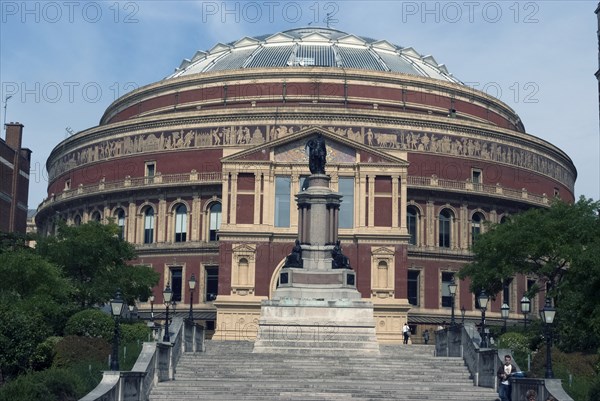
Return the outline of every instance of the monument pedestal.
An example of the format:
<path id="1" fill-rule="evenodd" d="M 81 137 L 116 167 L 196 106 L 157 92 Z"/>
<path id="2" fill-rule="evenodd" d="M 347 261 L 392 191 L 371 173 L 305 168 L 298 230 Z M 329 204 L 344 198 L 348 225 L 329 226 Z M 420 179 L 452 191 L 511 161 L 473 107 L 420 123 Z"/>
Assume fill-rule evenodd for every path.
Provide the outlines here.
<path id="1" fill-rule="evenodd" d="M 254 353 L 278 353 L 301 354 L 334 355 L 379 355 L 379 347 L 376 337 L 372 303 L 367 301 L 346 299 L 328 300 L 284 298 L 275 300 L 262 301 L 258 335 L 254 347 Z"/>
<path id="2" fill-rule="evenodd" d="M 292 252 L 286 259 L 284 266 L 279 274 L 278 287 L 271 300 L 262 300 L 257 339 L 253 353 L 273 353 L 335 355 L 370 355 L 379 354 L 372 303 L 361 300 L 361 296 L 356 287 L 356 276 L 350 265 L 348 258 L 343 254 L 338 236 L 339 209 L 342 196 L 329 188 L 330 177 L 324 174 L 325 146 L 321 137 L 308 141 L 309 148 L 323 150 L 319 158 L 313 159 L 316 154 L 311 150 L 311 175 L 307 179 L 307 188 L 295 196 L 298 206 L 298 239 Z"/>

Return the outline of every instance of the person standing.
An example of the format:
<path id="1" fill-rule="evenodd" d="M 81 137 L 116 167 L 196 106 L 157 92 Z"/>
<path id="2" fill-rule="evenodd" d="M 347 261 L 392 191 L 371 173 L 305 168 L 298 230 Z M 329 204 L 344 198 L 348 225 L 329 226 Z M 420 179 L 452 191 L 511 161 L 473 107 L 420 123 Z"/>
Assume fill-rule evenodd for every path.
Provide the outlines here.
<path id="1" fill-rule="evenodd" d="M 404 344 L 408 344 L 408 342 L 410 335 L 410 328 L 406 322 L 403 327 L 403 342 Z"/>
<path id="2" fill-rule="evenodd" d="M 423 333 L 422 335 L 424 340 L 424 344 L 426 344 L 427 345 L 430 338 L 430 335 L 428 329 L 426 329 Z"/>
<path id="3" fill-rule="evenodd" d="M 502 401 L 512 401 L 511 394 L 511 385 L 509 379 L 510 375 L 517 371 L 516 366 L 512 362 L 512 357 L 509 355 L 504 355 L 504 364 L 500 366 L 497 372 L 497 376 L 500 381 L 498 389 L 499 396 Z"/>

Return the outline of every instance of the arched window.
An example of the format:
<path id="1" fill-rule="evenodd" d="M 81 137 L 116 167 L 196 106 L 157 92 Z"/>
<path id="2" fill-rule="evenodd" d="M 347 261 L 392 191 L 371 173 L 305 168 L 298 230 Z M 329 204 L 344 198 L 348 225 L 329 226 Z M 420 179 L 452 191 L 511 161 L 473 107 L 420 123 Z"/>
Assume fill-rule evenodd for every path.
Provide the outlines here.
<path id="1" fill-rule="evenodd" d="M 77 226 L 81 225 L 81 217 L 80 215 L 76 215 L 73 220 L 74 221 L 74 225 Z"/>
<path id="2" fill-rule="evenodd" d="M 210 207 L 209 212 L 209 241 L 217 241 L 217 233 L 220 227 L 221 223 L 221 214 L 222 212 L 220 203 L 215 203 Z"/>
<path id="3" fill-rule="evenodd" d="M 451 246 L 451 227 L 453 218 L 453 214 L 449 209 L 445 209 L 440 212 L 439 219 L 439 247 L 450 248 Z"/>
<path id="4" fill-rule="evenodd" d="M 187 207 L 183 204 L 179 204 L 175 210 L 175 242 L 185 242 L 187 234 Z"/>
<path id="5" fill-rule="evenodd" d="M 238 264 L 239 280 L 239 284 L 242 285 L 248 285 L 249 283 L 249 264 L 248 259 L 244 258 L 240 258 Z"/>
<path id="6" fill-rule="evenodd" d="M 384 261 L 379 261 L 378 266 L 378 287 L 381 288 L 388 288 L 388 264 Z"/>
<path id="7" fill-rule="evenodd" d="M 117 225 L 119 229 L 119 238 L 124 239 L 125 233 L 125 213 L 123 209 L 118 209 L 115 214 L 116 220 Z"/>
<path id="8" fill-rule="evenodd" d="M 96 211 L 94 211 L 91 216 L 91 220 L 93 221 L 100 222 L 101 220 L 101 216 L 100 212 Z"/>
<path id="9" fill-rule="evenodd" d="M 471 239 L 473 244 L 477 239 L 477 237 L 481 234 L 482 230 L 482 225 L 484 221 L 484 217 L 481 213 L 477 212 L 473 214 L 471 224 Z"/>
<path id="10" fill-rule="evenodd" d="M 147 244 L 153 243 L 154 237 L 154 211 L 152 207 L 148 207 L 144 212 L 144 243 Z"/>
<path id="11" fill-rule="evenodd" d="M 418 226 L 418 222 L 419 216 L 417 208 L 413 206 L 409 206 L 407 209 L 407 226 L 408 232 L 410 236 L 409 240 L 409 244 L 416 245 L 418 238 L 417 234 Z"/>

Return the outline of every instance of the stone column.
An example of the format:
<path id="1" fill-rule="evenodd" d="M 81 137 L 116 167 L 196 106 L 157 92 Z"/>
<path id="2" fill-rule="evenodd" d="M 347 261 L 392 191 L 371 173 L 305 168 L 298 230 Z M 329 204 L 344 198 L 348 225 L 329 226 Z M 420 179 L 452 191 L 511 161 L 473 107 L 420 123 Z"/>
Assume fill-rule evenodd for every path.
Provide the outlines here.
<path id="1" fill-rule="evenodd" d="M 191 208 L 192 208 L 191 213 L 191 224 L 190 237 L 190 241 L 200 241 L 200 229 L 199 229 L 201 222 L 201 201 L 198 195 L 193 195 L 192 203 Z"/>
<path id="2" fill-rule="evenodd" d="M 401 234 L 408 234 L 406 215 L 407 205 L 407 176 L 405 172 L 400 178 L 400 222 Z M 418 231 L 418 227 L 417 228 Z"/>
<path id="3" fill-rule="evenodd" d="M 298 227 L 299 222 L 298 219 L 298 215 L 292 212 L 293 205 L 296 203 L 294 198 L 296 193 L 300 192 L 299 183 L 299 177 L 298 173 L 292 173 L 291 177 L 290 190 L 290 198 L 289 202 L 290 206 L 290 227 Z"/>
<path id="4" fill-rule="evenodd" d="M 368 227 L 374 227 L 375 203 L 375 175 L 371 173 L 368 177 L 368 195 L 369 199 L 368 216 Z"/>
<path id="5" fill-rule="evenodd" d="M 129 201 L 127 216 L 126 225 L 126 238 L 128 242 L 132 243 L 136 243 L 136 206 L 132 198 Z"/>
<path id="6" fill-rule="evenodd" d="M 462 204 L 460 210 L 460 221 L 458 225 L 459 227 L 460 235 L 457 235 L 461 241 L 459 245 L 460 249 L 468 249 L 470 241 L 470 232 L 469 228 L 470 224 L 470 221 L 468 217 L 468 209 L 466 204 Z"/>
<path id="7" fill-rule="evenodd" d="M 231 205 L 230 224 L 235 225 L 237 218 L 237 189 L 238 181 L 237 183 L 238 175 L 236 171 L 231 174 L 231 191 L 230 196 Z"/>
<path id="8" fill-rule="evenodd" d="M 399 228 L 399 220 L 398 201 L 400 197 L 399 192 L 398 183 L 399 175 L 392 175 L 392 228 Z M 404 211 L 402 211 L 402 215 L 404 215 Z"/>
<path id="9" fill-rule="evenodd" d="M 435 210 L 433 201 L 427 201 L 426 206 L 426 217 L 425 215 L 427 230 L 427 246 L 434 247 L 436 244 L 435 238 L 437 230 L 436 227 L 436 222 L 439 220 L 435 214 Z"/>
<path id="10" fill-rule="evenodd" d="M 229 224 L 229 173 L 224 171 L 222 174 L 222 223 Z M 209 224 L 209 222 L 205 222 L 205 225 Z M 208 228 L 204 231 L 208 232 Z"/>
<path id="11" fill-rule="evenodd" d="M 261 187 L 261 182 L 262 174 L 259 172 L 255 172 L 254 175 L 255 180 L 254 199 L 254 214 L 253 225 L 260 225 L 260 215 L 261 205 L 260 203 L 261 199 L 261 195 L 260 191 Z"/>
<path id="12" fill-rule="evenodd" d="M 359 183 L 358 185 L 359 189 L 357 194 L 358 202 L 358 227 L 366 227 L 366 208 L 367 186 L 367 175 L 362 172 L 359 176 Z"/>
<path id="13" fill-rule="evenodd" d="M 159 196 L 158 212 L 155 218 L 155 229 L 157 232 L 157 242 L 161 243 L 166 241 L 166 234 L 167 206 L 164 194 Z M 171 230 L 171 227 L 167 228 Z"/>

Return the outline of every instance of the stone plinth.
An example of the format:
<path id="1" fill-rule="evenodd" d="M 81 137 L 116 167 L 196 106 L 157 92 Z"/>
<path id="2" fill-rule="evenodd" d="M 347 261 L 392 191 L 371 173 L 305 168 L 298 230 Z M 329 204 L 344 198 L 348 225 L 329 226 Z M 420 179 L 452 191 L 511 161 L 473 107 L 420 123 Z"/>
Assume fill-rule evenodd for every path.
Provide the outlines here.
<path id="1" fill-rule="evenodd" d="M 300 299 L 285 298 L 277 300 L 262 301 L 258 335 L 254 347 L 254 353 L 278 353 L 332 355 L 379 355 L 379 346 L 376 338 L 372 303 L 365 301 L 344 299 L 332 300 Z"/>

